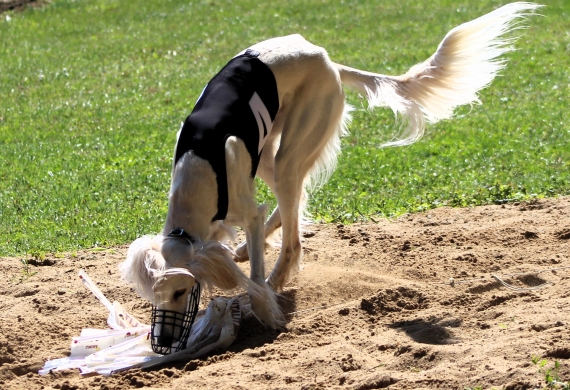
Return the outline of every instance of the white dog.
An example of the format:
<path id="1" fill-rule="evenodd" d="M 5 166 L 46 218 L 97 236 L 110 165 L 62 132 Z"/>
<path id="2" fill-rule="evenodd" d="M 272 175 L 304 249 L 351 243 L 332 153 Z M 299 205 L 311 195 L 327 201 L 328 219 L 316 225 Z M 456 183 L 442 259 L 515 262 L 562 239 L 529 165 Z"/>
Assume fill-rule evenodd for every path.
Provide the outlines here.
<path id="1" fill-rule="evenodd" d="M 520 26 L 519 21 L 540 7 L 532 3 L 516 2 L 450 30 L 431 58 L 400 76 L 388 76 L 355 69 L 332 62 L 324 49 L 310 43 L 298 34 L 260 42 L 234 57 L 206 87 L 179 134 L 173 165 L 168 214 L 162 234 L 155 237 L 141 237 L 130 246 L 127 259 L 121 266 L 123 278 L 134 283 L 139 293 L 163 310 L 184 313 L 188 308 L 188 295 L 196 282 L 226 290 L 239 286 L 248 290 L 254 314 L 267 326 L 275 328 L 284 325 L 284 318 L 277 304 L 275 291 L 282 289 L 292 271 L 300 267 L 301 249 L 299 226 L 307 196 L 305 189 L 311 180 L 322 182 L 333 171 L 340 148 L 340 137 L 345 133 L 351 108 L 345 103 L 344 87 L 355 90 L 367 98 L 370 107 L 386 106 L 406 118 L 408 123 L 395 140 L 384 146 L 409 145 L 422 137 L 426 120 L 432 123 L 452 116 L 455 107 L 478 102 L 477 92 L 488 85 L 505 64 L 497 57 L 511 50 L 512 38 L 505 38 L 504 34 Z M 266 280 L 264 265 L 265 241 L 268 235 L 282 226 L 282 247 L 277 263 Z M 275 194 L 278 205 L 266 223 L 266 207 L 255 204 L 254 175 L 261 178 Z M 231 226 L 240 226 L 245 230 L 246 240 L 234 253 L 218 241 Z M 168 345 L 178 319 L 153 330 L 153 337 L 164 337 L 160 344 Z M 249 278 L 235 265 L 234 256 L 238 259 L 250 259 L 251 272 Z"/>

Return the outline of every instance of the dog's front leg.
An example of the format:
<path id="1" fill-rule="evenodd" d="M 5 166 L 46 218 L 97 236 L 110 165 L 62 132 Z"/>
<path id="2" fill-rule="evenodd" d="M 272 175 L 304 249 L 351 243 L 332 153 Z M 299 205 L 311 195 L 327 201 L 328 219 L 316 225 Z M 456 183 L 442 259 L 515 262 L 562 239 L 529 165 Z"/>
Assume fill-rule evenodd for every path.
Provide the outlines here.
<path id="1" fill-rule="evenodd" d="M 275 292 L 271 288 L 265 281 L 265 272 L 264 261 L 265 243 L 264 222 L 266 218 L 267 210 L 267 205 L 262 205 L 257 208 L 257 215 L 251 218 L 245 228 L 246 236 L 247 248 L 250 255 L 250 278 L 253 283 L 248 287 L 248 294 L 250 298 L 253 313 L 258 319 L 266 325 L 274 329 L 282 327 L 284 322 L 283 317 L 278 305 Z"/>
<path id="2" fill-rule="evenodd" d="M 243 142 L 235 137 L 230 137 L 226 142 L 226 161 L 228 184 L 228 194 L 229 204 L 228 213 L 225 223 L 243 228 L 246 234 L 247 248 L 250 254 L 250 264 L 251 268 L 248 286 L 248 293 L 252 305 L 253 313 L 261 322 L 274 329 L 281 327 L 284 323 L 284 319 L 277 302 L 277 297 L 274 291 L 265 283 L 264 250 L 265 241 L 264 226 L 267 209 L 264 205 L 258 206 L 255 200 L 255 190 L 254 181 L 251 177 L 251 160 Z"/>
<path id="3" fill-rule="evenodd" d="M 264 259 L 265 243 L 264 222 L 266 218 L 267 210 L 267 205 L 262 205 L 257 208 L 257 214 L 255 217 L 251 218 L 249 223 L 245 228 L 247 248 L 250 255 L 250 279 L 262 287 L 265 283 L 265 274 Z"/>

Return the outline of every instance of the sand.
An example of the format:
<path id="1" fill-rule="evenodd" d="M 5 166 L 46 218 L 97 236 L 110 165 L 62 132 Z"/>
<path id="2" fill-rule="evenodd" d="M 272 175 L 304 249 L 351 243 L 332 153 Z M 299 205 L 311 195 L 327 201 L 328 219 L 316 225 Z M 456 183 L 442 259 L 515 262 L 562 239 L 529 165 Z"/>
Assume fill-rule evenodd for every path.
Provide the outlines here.
<path id="1" fill-rule="evenodd" d="M 309 225 L 304 235 L 304 268 L 286 286 L 281 301 L 288 320 L 286 332 L 267 330 L 253 319 L 243 321 L 236 341 L 229 348 L 203 358 L 148 370 L 134 370 L 108 377 L 82 377 L 74 370 L 42 376 L 36 374 L 46 360 L 68 356 L 71 337 L 79 334 L 83 327 L 106 328 L 107 311 L 79 281 L 77 271 L 84 268 L 109 299 L 121 302 L 128 311 L 149 322 L 150 306 L 119 278 L 117 264 L 124 259 L 127 246 L 100 251 L 90 250 L 30 260 L 27 273 L 20 258 L 0 258 L 0 389 L 248 389 L 460 389 L 480 387 L 484 389 L 531 389 L 545 386 L 544 376 L 532 362 L 533 355 L 547 360 L 549 369 L 556 360 L 560 363 L 559 377 L 570 381 L 570 197 L 521 203 L 460 209 L 442 208 L 393 220 L 350 225 Z M 277 257 L 278 249 L 267 250 L 268 270 Z M 203 296 L 202 308 L 206 305 L 210 296 Z"/>

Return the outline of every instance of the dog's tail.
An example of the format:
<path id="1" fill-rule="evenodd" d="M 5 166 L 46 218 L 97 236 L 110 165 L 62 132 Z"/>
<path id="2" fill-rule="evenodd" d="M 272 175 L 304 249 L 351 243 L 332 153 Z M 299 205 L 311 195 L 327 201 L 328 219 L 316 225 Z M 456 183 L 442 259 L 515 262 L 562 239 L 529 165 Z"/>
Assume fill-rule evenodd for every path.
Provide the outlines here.
<path id="1" fill-rule="evenodd" d="M 452 117 L 455 107 L 467 104 L 479 103 L 477 92 L 489 85 L 500 70 L 505 66 L 505 62 L 497 57 L 514 49 L 511 44 L 517 39 L 505 37 L 505 33 L 522 28 L 521 21 L 541 6 L 533 3 L 523 2 L 516 2 L 504 6 L 490 13 L 452 29 L 443 39 L 434 55 L 424 62 L 413 66 L 406 74 L 399 76 L 389 76 L 362 71 L 337 64 L 343 84 L 367 97 L 370 108 L 381 106 L 389 106 L 396 114 L 401 114 L 408 122 L 408 126 L 401 129 L 394 139 L 381 146 L 400 146 L 412 144 L 422 137 L 426 120 L 431 123 Z"/>

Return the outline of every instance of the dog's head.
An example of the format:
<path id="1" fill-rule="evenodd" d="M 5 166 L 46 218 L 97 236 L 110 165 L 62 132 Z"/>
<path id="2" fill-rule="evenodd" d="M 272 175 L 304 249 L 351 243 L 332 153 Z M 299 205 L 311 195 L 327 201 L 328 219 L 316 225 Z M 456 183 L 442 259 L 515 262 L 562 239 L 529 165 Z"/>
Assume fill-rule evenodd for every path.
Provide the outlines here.
<path id="1" fill-rule="evenodd" d="M 201 288 L 214 286 L 227 290 L 240 286 L 248 287 L 247 277 L 242 273 L 234 262 L 231 250 L 217 241 L 203 241 L 197 238 L 191 242 L 185 239 L 160 235 L 155 237 L 145 236 L 134 241 L 129 248 L 126 261 L 119 266 L 123 279 L 132 283 L 139 294 L 153 304 L 152 329 L 153 349 L 160 353 L 170 353 L 171 349 L 184 349 L 198 306 Z"/>

